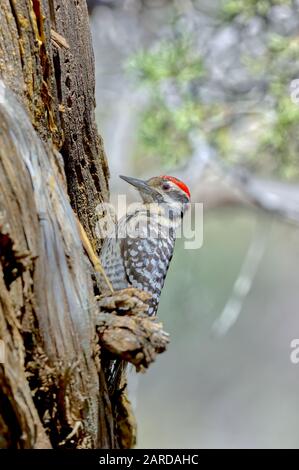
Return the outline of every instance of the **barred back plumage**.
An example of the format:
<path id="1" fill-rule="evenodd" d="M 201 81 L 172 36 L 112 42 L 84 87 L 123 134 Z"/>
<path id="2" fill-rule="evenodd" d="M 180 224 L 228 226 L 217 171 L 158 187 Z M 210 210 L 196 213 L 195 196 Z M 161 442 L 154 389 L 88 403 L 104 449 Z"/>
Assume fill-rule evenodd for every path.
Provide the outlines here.
<path id="1" fill-rule="evenodd" d="M 101 255 L 101 261 L 107 275 L 111 282 L 114 289 L 117 290 L 131 286 L 141 289 L 149 293 L 151 297 L 148 301 L 148 315 L 155 315 L 159 304 L 160 297 L 164 282 L 173 253 L 175 241 L 175 232 L 173 227 L 166 223 L 160 213 L 150 210 L 145 205 L 141 205 L 122 217 L 115 227 L 115 231 L 108 236 L 102 248 Z"/>

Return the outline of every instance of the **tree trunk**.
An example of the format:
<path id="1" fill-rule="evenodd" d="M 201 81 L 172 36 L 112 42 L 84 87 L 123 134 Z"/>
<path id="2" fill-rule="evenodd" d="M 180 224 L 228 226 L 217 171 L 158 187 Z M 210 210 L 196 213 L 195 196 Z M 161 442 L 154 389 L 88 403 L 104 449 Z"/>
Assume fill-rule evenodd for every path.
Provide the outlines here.
<path id="1" fill-rule="evenodd" d="M 103 216 L 98 204 L 108 201 L 108 167 L 101 139 L 97 132 L 94 115 L 94 62 L 85 0 L 3 0 L 0 5 L 1 36 L 0 41 L 0 351 L 5 348 L 5 356 L 0 359 L 0 448 L 48 448 L 63 447 L 86 448 L 115 448 L 132 447 L 135 442 L 135 422 L 125 390 L 124 377 L 121 389 L 116 392 L 108 387 L 109 368 L 115 358 L 132 362 L 139 370 L 148 367 L 158 353 L 165 350 L 168 340 L 160 325 L 148 318 L 144 311 L 144 293 L 129 289 L 97 298 L 96 272 L 101 241 L 96 235 L 97 217 Z"/>
<path id="2" fill-rule="evenodd" d="M 94 62 L 85 0 L 4 0 L 1 4 L 0 74 L 2 79 L 0 91 L 0 337 L 5 345 L 5 361 L 0 366 L 0 447 L 34 448 L 63 446 L 92 448 L 99 447 L 118 447 L 113 421 L 112 409 L 101 365 L 95 329 L 95 304 L 90 265 L 84 255 L 75 217 L 70 205 L 68 196 L 94 248 L 99 250 L 100 242 L 95 235 L 97 204 L 108 200 L 108 169 L 101 139 L 97 133 L 94 116 Z"/>

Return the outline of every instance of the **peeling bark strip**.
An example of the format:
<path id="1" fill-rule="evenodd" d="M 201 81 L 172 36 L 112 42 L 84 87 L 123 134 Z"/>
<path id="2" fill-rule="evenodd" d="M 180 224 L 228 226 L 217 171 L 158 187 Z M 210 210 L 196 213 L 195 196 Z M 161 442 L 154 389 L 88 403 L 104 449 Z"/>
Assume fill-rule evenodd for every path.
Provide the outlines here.
<path id="1" fill-rule="evenodd" d="M 0 0 L 0 75 L 8 86 L 18 95 L 30 114 L 33 125 L 44 141 L 51 140 L 57 149 L 61 150 L 66 166 L 66 177 L 72 205 L 95 248 L 100 249 L 100 242 L 95 235 L 95 227 L 97 220 L 97 205 L 108 200 L 108 182 L 109 172 L 102 141 L 96 129 L 94 114 L 95 105 L 94 90 L 94 62 L 88 18 L 88 14 L 85 0 L 70 1 L 58 0 Z"/>

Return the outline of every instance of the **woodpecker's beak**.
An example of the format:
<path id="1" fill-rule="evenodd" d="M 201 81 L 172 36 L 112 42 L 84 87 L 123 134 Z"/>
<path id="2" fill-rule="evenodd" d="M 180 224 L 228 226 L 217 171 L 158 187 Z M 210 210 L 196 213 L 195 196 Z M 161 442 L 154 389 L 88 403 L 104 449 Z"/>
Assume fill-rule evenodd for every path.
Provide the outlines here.
<path id="1" fill-rule="evenodd" d="M 128 183 L 132 185 L 138 189 L 140 191 L 146 193 L 153 193 L 153 189 L 148 185 L 146 181 L 140 179 L 119 175 L 119 177 Z"/>

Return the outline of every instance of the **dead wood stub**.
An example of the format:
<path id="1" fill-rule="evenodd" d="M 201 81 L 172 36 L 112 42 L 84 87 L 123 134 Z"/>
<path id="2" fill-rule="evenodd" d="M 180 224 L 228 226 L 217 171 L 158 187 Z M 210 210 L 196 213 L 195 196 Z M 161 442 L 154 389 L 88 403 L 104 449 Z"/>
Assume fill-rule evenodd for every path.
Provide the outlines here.
<path id="1" fill-rule="evenodd" d="M 156 359 L 157 355 L 166 349 L 169 342 L 169 335 L 162 328 L 162 324 L 155 319 L 148 316 L 146 312 L 147 306 L 144 302 L 150 295 L 137 289 L 130 288 L 108 295 L 110 296 L 100 298 L 99 303 L 100 308 L 105 310 L 96 315 L 97 330 L 99 335 L 101 345 L 115 357 L 130 362 L 135 366 L 137 371 L 144 371 Z"/>

